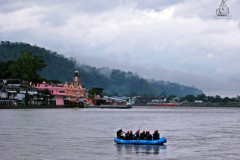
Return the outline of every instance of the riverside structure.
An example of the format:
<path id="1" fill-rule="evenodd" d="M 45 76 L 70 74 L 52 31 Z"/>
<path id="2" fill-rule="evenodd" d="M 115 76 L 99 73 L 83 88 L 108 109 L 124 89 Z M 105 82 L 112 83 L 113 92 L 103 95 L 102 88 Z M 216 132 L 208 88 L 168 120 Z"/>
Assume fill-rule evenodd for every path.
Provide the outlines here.
<path id="1" fill-rule="evenodd" d="M 85 104 L 88 100 L 87 95 L 88 97 L 88 91 L 84 88 L 82 87 L 80 77 L 79 71 L 75 71 L 75 73 L 73 76 L 73 84 L 72 82 L 69 86 L 66 81 L 64 85 L 49 85 L 44 82 L 40 84 L 37 84 L 36 88 L 39 90 L 49 90 L 50 92 L 51 97 L 50 100 L 51 101 L 55 102 L 55 105 L 59 105 L 76 104 Z"/>
<path id="2" fill-rule="evenodd" d="M 11 105 L 11 106 L 16 105 L 31 105 L 35 106 L 40 105 L 55 105 L 59 106 L 68 105 L 82 105 L 82 106 L 89 101 L 88 98 L 88 91 L 87 89 L 82 87 L 81 82 L 79 71 L 75 71 L 74 75 L 73 76 L 73 81 L 69 86 L 66 81 L 65 84 L 55 84 L 53 83 L 49 84 L 45 82 L 39 83 L 35 85 L 30 82 L 22 81 L 19 79 L 12 79 L 2 80 L 0 84 L 0 105 L 8 106 Z"/>
<path id="3" fill-rule="evenodd" d="M 88 97 L 88 91 L 86 87 L 82 87 L 81 82 L 81 78 L 78 70 L 74 72 L 73 78 L 73 82 L 69 85 L 66 81 L 65 84 L 60 84 L 48 83 L 44 82 L 35 84 L 29 83 L 25 81 L 21 81 L 20 79 L 9 79 L 0 81 L 0 104 L 1 108 L 14 108 L 14 106 L 20 107 L 34 108 L 38 108 L 38 106 L 41 108 L 57 108 L 61 107 L 66 108 L 72 107 L 99 108 L 130 108 L 130 103 L 127 103 L 125 99 L 114 97 L 109 97 L 105 96 L 102 99 L 99 95 L 95 95 L 95 97 L 91 98 Z"/>

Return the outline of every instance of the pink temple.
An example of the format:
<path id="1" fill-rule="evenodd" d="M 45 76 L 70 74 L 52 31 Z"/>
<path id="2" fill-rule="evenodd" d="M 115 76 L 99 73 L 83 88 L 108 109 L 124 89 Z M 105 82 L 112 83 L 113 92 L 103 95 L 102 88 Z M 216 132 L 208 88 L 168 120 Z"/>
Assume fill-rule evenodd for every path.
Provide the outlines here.
<path id="1" fill-rule="evenodd" d="M 88 94 L 87 90 L 82 87 L 81 85 L 80 76 L 78 71 L 75 71 L 75 73 L 73 76 L 73 84 L 72 82 L 69 86 L 66 81 L 64 85 L 58 85 L 52 84 L 50 85 L 44 82 L 39 84 L 34 88 L 37 88 L 39 90 L 46 90 L 46 89 L 50 91 L 51 99 L 50 97 L 51 102 L 55 102 L 56 105 L 76 104 L 84 104 L 88 102 L 87 95 Z"/>

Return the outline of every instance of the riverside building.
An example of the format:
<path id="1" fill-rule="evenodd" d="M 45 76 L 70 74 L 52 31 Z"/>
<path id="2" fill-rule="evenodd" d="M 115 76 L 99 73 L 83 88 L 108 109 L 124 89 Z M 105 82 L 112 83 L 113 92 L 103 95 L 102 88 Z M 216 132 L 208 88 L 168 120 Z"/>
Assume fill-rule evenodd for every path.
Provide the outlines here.
<path id="1" fill-rule="evenodd" d="M 69 86 L 66 81 L 64 85 L 62 84 L 55 84 L 53 83 L 49 84 L 45 82 L 39 83 L 35 85 L 30 82 L 30 85 L 27 81 L 22 81 L 19 79 L 0 79 L 0 105 L 8 106 L 13 105 L 30 105 L 34 106 L 39 105 L 54 105 L 61 106 L 65 105 L 74 106 L 78 106 L 83 105 L 89 101 L 87 97 L 88 95 L 88 90 L 82 87 L 81 82 L 79 71 L 75 71 L 73 77 L 73 81 Z"/>
<path id="2" fill-rule="evenodd" d="M 64 85 L 59 85 L 53 84 L 49 85 L 44 82 L 36 85 L 38 86 L 34 87 L 37 88 L 39 90 L 49 90 L 50 92 L 50 105 L 84 105 L 87 101 L 88 91 L 84 88 L 82 87 L 81 82 L 79 71 L 75 71 L 74 75 L 73 76 L 73 81 L 69 86 L 67 82 L 66 81 Z"/>

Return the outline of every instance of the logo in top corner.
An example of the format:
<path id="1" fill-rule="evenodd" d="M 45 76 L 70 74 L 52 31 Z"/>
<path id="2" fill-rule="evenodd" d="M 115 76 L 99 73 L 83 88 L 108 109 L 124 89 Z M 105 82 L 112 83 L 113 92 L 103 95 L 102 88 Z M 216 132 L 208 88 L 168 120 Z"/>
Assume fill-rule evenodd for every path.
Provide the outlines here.
<path id="1" fill-rule="evenodd" d="M 219 6 L 216 10 L 216 16 L 220 17 L 224 16 L 228 16 L 229 12 L 229 8 L 226 3 L 227 0 L 223 1 L 225 0 L 222 0 L 220 5 Z"/>

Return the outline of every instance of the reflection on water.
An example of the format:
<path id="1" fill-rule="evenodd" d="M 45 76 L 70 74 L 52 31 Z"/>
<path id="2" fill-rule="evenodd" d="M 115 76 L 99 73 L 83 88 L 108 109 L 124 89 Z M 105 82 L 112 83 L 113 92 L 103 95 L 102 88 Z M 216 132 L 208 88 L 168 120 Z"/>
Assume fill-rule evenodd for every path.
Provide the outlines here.
<path id="1" fill-rule="evenodd" d="M 115 148 L 119 154 L 124 154 L 122 153 L 127 154 L 159 154 L 163 152 L 160 152 L 168 147 L 165 145 L 140 145 L 124 144 L 114 144 Z"/>

